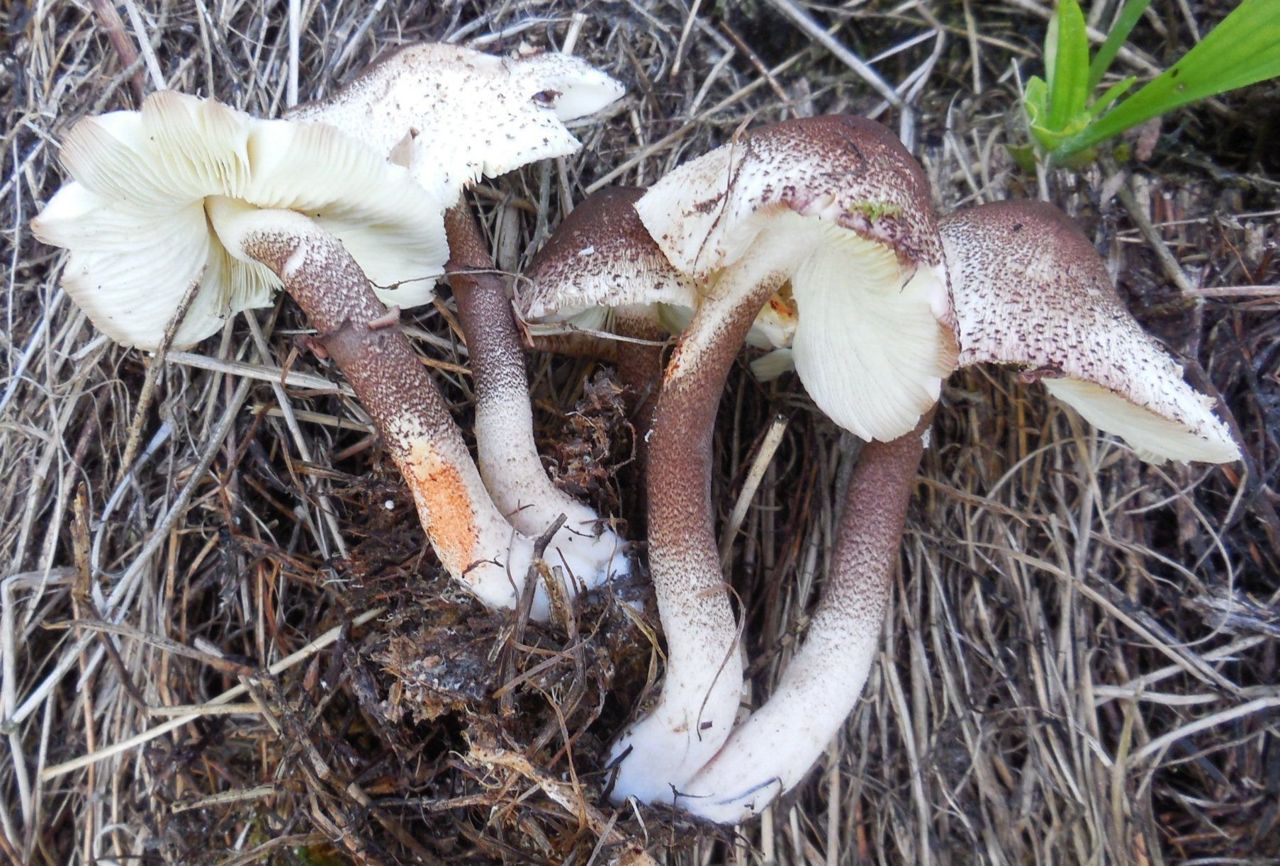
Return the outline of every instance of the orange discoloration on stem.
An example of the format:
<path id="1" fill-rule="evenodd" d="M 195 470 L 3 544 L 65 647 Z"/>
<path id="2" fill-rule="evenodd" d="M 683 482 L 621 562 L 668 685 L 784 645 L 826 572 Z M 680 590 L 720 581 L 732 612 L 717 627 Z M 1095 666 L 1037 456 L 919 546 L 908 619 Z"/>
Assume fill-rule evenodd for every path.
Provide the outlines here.
<path id="1" fill-rule="evenodd" d="M 664 388 L 679 374 L 683 365 L 683 357 L 682 346 L 677 345 L 668 363 L 663 375 L 662 384 Z"/>
<path id="2" fill-rule="evenodd" d="M 413 493 L 420 518 L 443 565 L 451 574 L 461 574 L 476 558 L 479 532 L 471 495 L 457 467 L 443 458 L 429 443 L 414 444 L 401 469 Z"/>

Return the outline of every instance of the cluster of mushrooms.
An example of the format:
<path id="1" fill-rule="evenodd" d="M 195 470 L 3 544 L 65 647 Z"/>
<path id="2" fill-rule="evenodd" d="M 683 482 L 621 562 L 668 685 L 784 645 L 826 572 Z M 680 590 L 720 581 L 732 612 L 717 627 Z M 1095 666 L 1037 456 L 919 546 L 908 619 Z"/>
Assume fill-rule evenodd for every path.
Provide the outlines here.
<path id="1" fill-rule="evenodd" d="M 283 286 L 317 331 L 311 346 L 334 360 L 369 413 L 413 495 L 422 526 L 443 568 L 489 607 L 514 608 L 529 587 L 534 618 L 630 570 L 629 546 L 603 518 L 552 485 L 535 450 L 518 311 L 528 330 L 549 322 L 597 347 L 606 331 L 618 366 L 652 388 L 638 397 L 633 416 L 646 432 L 649 564 L 667 645 L 665 680 L 657 703 L 620 734 L 612 748 L 612 798 L 664 803 L 718 823 L 751 817 L 804 777 L 857 702 L 874 655 L 912 488 L 943 381 L 958 368 L 980 363 L 1015 365 L 1098 427 L 1123 436 L 1144 459 L 1219 462 L 1238 460 L 1238 448 L 1207 398 L 1185 383 L 1180 366 L 1127 314 L 1095 249 L 1060 211 L 1043 203 L 1006 201 L 937 217 L 923 171 L 895 137 L 875 122 L 848 116 L 813 117 L 759 127 L 680 167 L 648 189 L 608 189 L 581 202 L 547 242 L 510 297 L 461 194 L 469 183 L 579 148 L 564 122 L 597 113 L 624 95 L 619 83 L 579 59 L 555 52 L 510 60 L 443 44 L 402 47 L 331 97 L 267 121 L 192 95 L 156 92 L 140 108 L 81 119 L 66 136 L 60 158 L 71 178 L 32 224 L 41 241 L 69 249 L 61 284 L 103 332 L 130 347 L 189 346 L 214 333 L 237 311 L 265 306 Z M 719 394 L 743 343 L 771 349 L 757 364 L 761 376 L 794 368 L 816 405 L 837 424 L 866 441 L 848 489 L 830 573 L 801 647 L 766 703 L 739 721 L 744 672 L 737 627 L 719 562 L 710 496 L 712 433 Z M 398 310 L 431 301 L 436 278 L 447 270 L 469 350 L 476 391 L 476 462 L 437 388 L 398 328 Z M 672 331 L 680 335 L 666 366 L 654 339 Z M 530 569 L 542 540 L 547 568 Z"/>

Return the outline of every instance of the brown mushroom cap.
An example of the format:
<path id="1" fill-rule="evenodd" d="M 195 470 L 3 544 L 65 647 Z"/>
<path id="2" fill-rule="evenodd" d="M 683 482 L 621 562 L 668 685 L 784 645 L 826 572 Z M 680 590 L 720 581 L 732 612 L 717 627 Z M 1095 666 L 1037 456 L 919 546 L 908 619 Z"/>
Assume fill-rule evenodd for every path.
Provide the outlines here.
<path id="1" fill-rule="evenodd" d="M 525 270 L 526 281 L 517 286 L 516 306 L 523 318 L 532 321 L 568 321 L 577 326 L 593 330 L 601 329 L 611 308 L 658 324 L 660 318 L 656 305 L 667 304 L 690 308 L 696 303 L 693 282 L 670 264 L 640 221 L 633 204 L 645 193 L 639 188 L 617 187 L 598 191 L 577 206 L 550 237 Z"/>
<path id="2" fill-rule="evenodd" d="M 684 165 L 655 184 L 638 207 L 642 219 L 668 258 L 680 269 L 701 279 L 739 258 L 767 226 L 769 217 L 783 208 L 841 226 L 866 239 L 889 246 L 906 266 L 941 265 L 942 255 L 927 178 L 890 130 L 873 121 L 844 114 L 790 120 L 763 127 Z"/>
<path id="3" fill-rule="evenodd" d="M 646 191 L 636 187 L 613 187 L 600 190 L 581 202 L 553 233 L 525 271 L 528 281 L 523 290 L 517 289 L 517 307 L 526 323 L 565 322 L 576 328 L 591 331 L 610 329 L 609 319 L 645 323 L 647 331 L 679 333 L 687 326 L 697 304 L 697 289 L 693 279 L 676 269 L 651 237 L 633 207 Z M 746 343 L 765 350 L 790 346 L 796 328 L 797 314 L 789 289 L 772 299 L 758 314 Z"/>
<path id="4" fill-rule="evenodd" d="M 1072 406 L 1092 424 L 1125 437 L 1143 456 L 1186 461 L 1228 462 L 1239 458 L 1239 450 L 1222 421 L 1213 413 L 1213 401 L 1184 382 L 1182 367 L 1138 324 L 1119 298 L 1102 258 L 1073 222 L 1057 208 L 1044 202 L 1010 201 L 967 208 L 942 219 L 940 226 L 950 266 L 963 367 L 981 362 L 1017 365 L 1032 371 L 1053 395 Z"/>

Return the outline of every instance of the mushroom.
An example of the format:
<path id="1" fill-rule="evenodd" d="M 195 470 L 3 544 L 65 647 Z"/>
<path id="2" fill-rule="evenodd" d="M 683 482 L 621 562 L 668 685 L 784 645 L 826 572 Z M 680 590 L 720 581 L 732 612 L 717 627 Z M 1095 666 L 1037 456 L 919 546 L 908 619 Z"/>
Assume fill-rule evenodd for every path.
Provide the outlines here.
<path id="1" fill-rule="evenodd" d="M 958 323 L 962 365 L 986 362 L 1062 372 L 1045 383 L 1072 383 L 1066 395 L 1087 395 L 1081 414 L 1130 440 L 1147 459 L 1201 460 L 1218 463 L 1239 459 L 1239 451 L 1206 398 L 1185 384 L 1180 367 L 1144 332 L 1119 301 L 1100 255 L 1067 217 L 1054 206 L 1037 202 L 1008 202 L 965 209 L 940 221 Z M 802 644 L 767 702 L 736 728 L 721 749 L 680 791 L 675 805 L 701 817 L 729 824 L 745 819 L 800 782 L 852 710 L 873 660 L 908 501 L 922 449 L 926 422 L 914 432 L 889 443 L 871 442 L 863 449 L 848 489 L 829 576 Z"/>
<path id="2" fill-rule="evenodd" d="M 668 668 L 656 708 L 624 733 L 613 747 L 614 797 L 670 803 L 722 746 L 734 722 L 742 681 L 735 624 L 721 576 L 710 500 L 711 436 L 719 394 L 733 360 L 761 307 L 788 284 L 800 314 L 792 346 L 797 368 L 814 401 L 840 425 L 866 438 L 889 441 L 910 433 L 937 398 L 942 380 L 954 366 L 955 351 L 941 247 L 923 173 L 891 132 L 862 118 L 831 116 L 788 121 L 760 129 L 684 165 L 658 182 L 635 206 L 641 219 L 670 262 L 697 282 L 700 303 L 668 366 L 654 421 L 649 478 L 650 564 L 668 648 Z"/>
<path id="3" fill-rule="evenodd" d="M 940 224 L 953 286 L 962 367 L 982 362 L 1023 366 L 1025 381 L 1040 381 L 1051 394 L 1069 405 L 1094 426 L 1121 435 L 1145 459 L 1223 463 L 1240 459 L 1240 450 L 1224 424 L 1213 412 L 1213 401 L 1184 382 L 1182 367 L 1140 327 L 1119 299 L 1103 260 L 1073 222 L 1054 205 L 1031 201 L 1009 201 L 966 208 L 944 218 Z"/>
<path id="4" fill-rule="evenodd" d="M 645 192 L 637 187 L 604 188 L 578 204 L 555 230 L 524 271 L 526 290 L 516 293 L 517 312 L 532 333 L 555 333 L 549 344 L 604 358 L 616 364 L 619 379 L 629 394 L 629 414 L 636 431 L 636 456 L 642 472 L 647 460 L 647 438 L 660 385 L 664 336 L 663 305 L 692 308 L 697 303 L 694 283 L 671 265 L 640 222 L 633 205 Z M 601 332 L 615 335 L 617 339 L 597 338 Z"/>
<path id="5" fill-rule="evenodd" d="M 139 111 L 119 111 L 82 119 L 68 133 L 59 152 L 61 161 L 75 181 L 64 186 L 31 224 L 40 241 L 70 250 L 61 285 L 98 328 L 122 345 L 155 349 L 192 281 L 202 284 L 173 340 L 176 347 L 189 347 L 217 331 L 228 317 L 241 310 L 270 305 L 282 281 L 264 265 L 235 260 L 207 225 L 205 205 L 208 196 L 228 196 L 263 206 L 303 212 L 350 249 L 374 282 L 380 299 L 406 308 L 430 301 L 434 279 L 447 259 L 439 201 L 406 183 L 403 170 L 390 171 L 346 138 L 316 125 L 257 121 L 217 103 L 166 91 L 150 96 Z M 316 172 L 310 165 L 319 162 L 336 167 L 329 175 Z"/>
<path id="6" fill-rule="evenodd" d="M 495 177 L 534 161 L 568 155 L 581 147 L 563 122 L 595 113 L 620 98 L 626 92 L 620 83 L 575 56 L 551 52 L 520 59 L 506 59 L 445 43 L 420 43 L 401 47 L 374 63 L 330 97 L 298 106 L 287 115 L 291 119 L 323 122 L 367 143 L 372 149 L 409 168 L 415 179 L 448 207 L 456 204 L 464 188 L 484 176 Z"/>
<path id="7" fill-rule="evenodd" d="M 598 357 L 618 364 L 620 379 L 639 394 L 656 399 L 661 353 L 654 343 L 665 339 L 667 333 L 680 333 L 688 324 L 699 301 L 694 280 L 674 267 L 646 230 L 633 206 L 646 191 L 635 187 L 611 187 L 600 190 L 581 202 L 551 235 L 525 271 L 527 289 L 517 293 L 516 304 L 534 345 L 557 351 Z M 772 297 L 757 315 L 745 342 L 757 348 L 778 349 L 790 346 L 796 323 L 796 309 L 787 288 Z M 593 339 L 603 332 L 622 339 Z"/>
<path id="8" fill-rule="evenodd" d="M 134 345 L 153 345 L 190 282 L 200 280 L 196 321 L 178 335 L 186 343 L 208 333 L 229 312 L 259 303 L 280 283 L 295 297 L 319 332 L 319 341 L 346 375 L 383 436 L 416 501 L 420 520 L 444 567 L 487 605 L 513 607 L 534 552 L 531 540 L 514 532 L 487 494 L 446 404 L 398 328 L 383 327 L 388 311 L 372 291 L 361 265 L 388 283 L 428 278 L 444 263 L 440 203 L 399 168 L 331 127 L 310 123 L 258 120 L 210 100 L 165 91 L 148 97 L 141 110 L 84 119 L 68 134 L 61 156 L 74 181 L 63 188 L 32 225 L 41 241 L 72 249 L 63 284 L 102 329 Z M 541 586 L 532 612 L 545 618 L 549 605 Z"/>
<path id="9" fill-rule="evenodd" d="M 451 250 L 450 278 L 471 360 L 476 393 L 476 431 L 480 472 L 496 504 L 516 529 L 532 537 L 542 536 L 563 514 L 565 522 L 547 543 L 548 560 L 567 569 L 572 585 L 595 586 L 630 569 L 623 543 L 595 511 L 558 490 L 546 475 L 534 446 L 523 355 L 503 280 L 498 279 L 466 205 L 458 201 L 464 188 L 484 175 L 497 176 L 534 160 L 570 155 L 580 147 L 563 122 L 599 111 L 623 95 L 622 85 L 577 57 L 551 52 L 513 61 L 446 44 L 424 43 L 403 47 L 374 64 L 328 99 L 300 106 L 289 117 L 327 123 L 367 143 L 373 149 L 408 167 L 419 183 L 451 209 L 446 220 Z"/>
<path id="10" fill-rule="evenodd" d="M 699 300 L 694 280 L 673 266 L 642 224 L 634 207 L 647 191 L 636 187 L 607 187 L 587 197 L 562 221 L 524 271 L 527 287 L 516 295 L 517 309 L 527 322 L 547 325 L 547 333 L 554 333 L 551 326 L 559 323 L 572 332 L 606 332 L 624 337 L 661 336 L 666 330 L 682 331 Z M 678 327 L 667 326 L 682 319 Z M 678 307 L 677 313 L 663 307 Z"/>

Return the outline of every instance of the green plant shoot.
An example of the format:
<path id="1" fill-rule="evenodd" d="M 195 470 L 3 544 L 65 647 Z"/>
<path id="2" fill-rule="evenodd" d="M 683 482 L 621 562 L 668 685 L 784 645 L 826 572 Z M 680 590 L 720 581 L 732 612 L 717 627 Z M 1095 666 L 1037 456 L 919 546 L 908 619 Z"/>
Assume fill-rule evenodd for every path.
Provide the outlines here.
<path id="1" fill-rule="evenodd" d="M 1280 75 L 1280 0 L 1245 0 L 1175 64 L 1125 99 L 1137 79 L 1128 76 L 1094 98 L 1101 81 L 1150 0 L 1126 0 L 1105 42 L 1090 62 L 1087 29 L 1079 0 L 1060 0 L 1046 35 L 1045 54 L 1046 78 L 1032 77 L 1025 88 L 1024 103 L 1029 126 L 1038 154 L 1056 165 L 1087 154 L 1097 145 L 1126 130 L 1184 105 Z"/>

